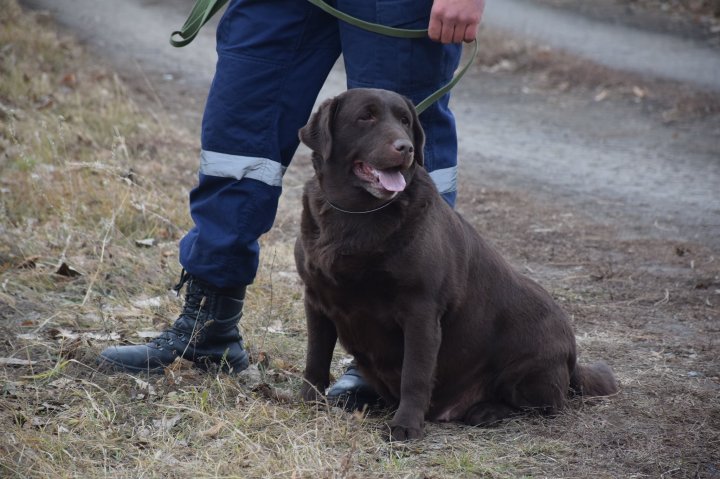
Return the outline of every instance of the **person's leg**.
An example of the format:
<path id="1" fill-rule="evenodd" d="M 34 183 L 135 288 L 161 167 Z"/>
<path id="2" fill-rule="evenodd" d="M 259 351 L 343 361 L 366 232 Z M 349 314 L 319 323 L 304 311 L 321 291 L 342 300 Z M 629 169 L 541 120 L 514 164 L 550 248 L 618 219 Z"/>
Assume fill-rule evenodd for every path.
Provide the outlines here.
<path id="1" fill-rule="evenodd" d="M 292 0 L 233 1 L 218 28 L 218 64 L 203 119 L 201 164 L 199 184 L 190 194 L 190 211 L 196 226 L 180 242 L 180 262 L 190 274 L 219 287 L 251 284 L 254 278 L 258 262 L 258 238 L 270 229 L 274 219 L 281 188 L 282 176 L 298 145 L 297 131 L 307 120 L 318 92 L 339 54 L 337 24 L 323 12 L 307 2 Z"/>
<path id="2" fill-rule="evenodd" d="M 388 89 L 407 96 L 416 104 L 450 81 L 460 59 L 461 45 L 443 45 L 427 39 L 398 39 L 371 33 L 341 22 L 340 34 L 349 88 L 367 87 Z M 455 202 L 457 186 L 457 140 L 454 117 L 448 107 L 449 93 L 422 113 L 420 119 L 426 134 L 425 165 L 443 198 L 453 207 Z M 432 0 L 378 0 L 372 1 L 338 0 L 338 9 L 366 21 L 395 27 L 420 29 L 428 26 Z M 344 405 L 348 409 L 358 409 L 378 403 L 381 399 L 364 380 L 355 366 L 351 365 L 344 374 L 328 391 L 328 399 Z"/>
<path id="3" fill-rule="evenodd" d="M 201 162 L 198 186 L 190 193 L 190 211 L 195 225 L 180 243 L 180 262 L 186 272 L 177 289 L 187 283 L 185 307 L 174 326 L 146 345 L 111 347 L 101 353 L 101 362 L 116 369 L 135 371 L 147 370 L 160 371 L 178 355 L 196 361 L 201 357 L 224 363 L 236 372 L 247 367 L 247 359 L 237 327 L 242 311 L 245 287 L 253 281 L 257 270 L 259 253 L 258 238 L 270 229 L 275 217 L 283 174 L 299 143 L 297 131 L 308 119 L 315 99 L 340 51 L 336 21 L 307 2 L 294 0 L 236 0 L 231 2 L 218 27 L 217 38 L 218 64 L 203 116 Z"/>

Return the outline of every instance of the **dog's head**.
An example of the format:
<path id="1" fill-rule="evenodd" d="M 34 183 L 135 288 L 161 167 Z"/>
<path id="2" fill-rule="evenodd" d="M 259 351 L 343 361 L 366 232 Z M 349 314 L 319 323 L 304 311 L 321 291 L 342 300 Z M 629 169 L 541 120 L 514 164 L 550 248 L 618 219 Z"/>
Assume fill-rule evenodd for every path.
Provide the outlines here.
<path id="1" fill-rule="evenodd" d="M 385 200 L 393 198 L 406 188 L 412 179 L 416 166 L 423 166 L 423 151 L 425 136 L 411 101 L 400 95 L 386 90 L 372 89 L 353 89 L 323 103 L 299 133 L 301 141 L 313 150 L 313 164 L 322 189 L 333 200 L 343 199 L 357 204 L 358 192 L 366 192 L 379 199 Z"/>

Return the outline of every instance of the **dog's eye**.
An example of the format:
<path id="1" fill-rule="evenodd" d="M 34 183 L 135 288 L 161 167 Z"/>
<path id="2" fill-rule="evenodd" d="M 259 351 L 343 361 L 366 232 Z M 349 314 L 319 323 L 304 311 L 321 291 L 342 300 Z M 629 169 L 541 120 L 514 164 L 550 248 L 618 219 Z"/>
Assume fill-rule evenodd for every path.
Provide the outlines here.
<path id="1" fill-rule="evenodd" d="M 402 124 L 406 126 L 410 125 L 410 119 L 406 116 L 402 116 L 400 120 Z"/>
<path id="2" fill-rule="evenodd" d="M 358 121 L 370 121 L 374 119 L 374 117 L 372 113 L 370 112 L 364 112 L 358 118 L 357 117 Z"/>

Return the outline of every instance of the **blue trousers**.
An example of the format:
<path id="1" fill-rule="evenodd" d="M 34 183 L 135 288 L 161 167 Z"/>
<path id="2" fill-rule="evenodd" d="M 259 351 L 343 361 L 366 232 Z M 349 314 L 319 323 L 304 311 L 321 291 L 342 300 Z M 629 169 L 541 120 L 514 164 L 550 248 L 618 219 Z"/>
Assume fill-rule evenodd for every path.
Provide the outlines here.
<path id="1" fill-rule="evenodd" d="M 217 33 L 218 62 L 203 117 L 201 162 L 198 185 L 190 192 L 190 212 L 195 225 L 180 242 L 180 262 L 189 273 L 220 288 L 251 284 L 258 268 L 259 237 L 270 229 L 275 218 L 284 173 L 298 147 L 298 130 L 307 122 L 318 93 L 341 52 L 346 68 L 348 88 L 367 87 L 388 89 L 403 94 L 417 103 L 451 79 L 461 54 L 460 45 L 442 45 L 426 39 L 396 39 L 368 32 L 339 21 L 304 0 L 232 0 L 220 22 Z M 448 108 L 449 94 L 423 112 L 420 118 L 426 133 L 425 165 L 445 199 L 452 205 L 456 194 L 457 142 L 454 117 Z M 332 4 L 343 11 L 364 20 L 402 28 L 427 28 L 432 0 L 335 0 Z"/>

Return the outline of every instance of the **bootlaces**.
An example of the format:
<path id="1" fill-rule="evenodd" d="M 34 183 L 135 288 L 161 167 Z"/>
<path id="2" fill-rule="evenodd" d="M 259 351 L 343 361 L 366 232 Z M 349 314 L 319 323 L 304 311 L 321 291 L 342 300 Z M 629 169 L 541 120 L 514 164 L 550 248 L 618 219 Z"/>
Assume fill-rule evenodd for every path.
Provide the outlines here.
<path id="1" fill-rule="evenodd" d="M 150 341 L 161 349 L 165 343 L 172 346 L 175 339 L 183 341 L 188 333 L 192 339 L 192 336 L 198 333 L 198 329 L 201 308 L 203 307 L 206 295 L 204 290 L 200 287 L 192 288 L 188 286 L 185 297 L 185 301 L 183 309 L 178 318 L 172 326 L 161 333 Z M 182 287 L 189 281 L 192 283 L 192 277 L 187 271 L 183 269 L 178 283 L 173 288 L 179 298 Z M 175 326 L 185 317 L 189 319 L 193 324 L 193 330 L 189 332 Z"/>

